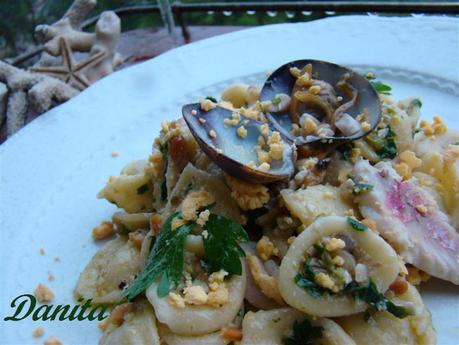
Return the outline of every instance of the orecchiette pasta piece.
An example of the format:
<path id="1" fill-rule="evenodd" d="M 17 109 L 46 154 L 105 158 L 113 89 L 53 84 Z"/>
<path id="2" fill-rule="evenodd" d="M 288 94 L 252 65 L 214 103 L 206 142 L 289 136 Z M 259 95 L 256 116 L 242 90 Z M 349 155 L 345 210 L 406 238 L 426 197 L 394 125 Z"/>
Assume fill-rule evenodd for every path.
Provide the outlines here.
<path id="1" fill-rule="evenodd" d="M 167 219 L 179 206 L 188 192 L 195 190 L 202 190 L 206 191 L 212 195 L 214 199 L 218 201 L 211 209 L 212 213 L 220 214 L 229 218 L 239 223 L 241 217 L 239 210 L 235 202 L 231 196 L 231 192 L 225 184 L 221 176 L 212 175 L 196 168 L 192 165 L 188 164 L 183 171 L 176 185 L 168 199 L 168 202 L 163 213 L 163 219 Z"/>
<path id="2" fill-rule="evenodd" d="M 242 305 L 245 293 L 246 283 L 246 274 L 244 270 L 241 276 L 235 275 L 230 278 L 226 284 L 229 295 L 228 301 L 222 307 L 214 307 L 206 305 L 187 305 L 183 308 L 179 308 L 170 304 L 167 297 L 162 298 L 158 296 L 157 292 L 158 282 L 153 283 L 146 291 L 146 296 L 155 309 L 156 315 L 159 321 L 167 325 L 170 330 L 176 334 L 192 336 L 208 334 L 216 331 L 228 324 L 236 317 Z"/>
<path id="3" fill-rule="evenodd" d="M 159 331 L 161 339 L 165 342 L 166 345 L 227 345 L 230 341 L 222 338 L 219 331 L 213 333 L 197 336 L 189 336 L 179 335 L 174 333 L 169 330 L 167 326 L 159 324 Z"/>
<path id="4" fill-rule="evenodd" d="M 279 286 L 282 297 L 286 303 L 310 315 L 329 317 L 349 315 L 357 313 L 366 309 L 367 305 L 358 299 L 354 299 L 351 295 L 341 293 L 333 294 L 326 293 L 322 296 L 312 297 L 307 291 L 296 284 L 295 279 L 305 258 L 305 253 L 324 237 L 345 236 L 355 243 L 359 261 L 366 265 L 368 276 L 374 280 L 380 292 L 384 293 L 399 274 L 399 266 L 397 255 L 390 245 L 375 233 L 368 229 L 364 231 L 358 231 L 349 225 L 346 217 L 334 216 L 324 216 L 318 218 L 295 239 L 282 261 L 279 276 Z"/>
<path id="5" fill-rule="evenodd" d="M 99 345 L 161 345 L 156 324 L 156 319 L 152 307 L 147 303 L 138 303 L 136 307 L 135 311 L 125 316 L 122 324 L 118 327 L 115 325 L 109 325 L 99 342 Z"/>
<path id="6" fill-rule="evenodd" d="M 142 161 L 134 161 L 124 168 L 119 176 L 111 176 L 105 187 L 98 193 L 98 198 L 103 198 L 115 204 L 129 213 L 147 212 L 152 210 L 152 204 L 153 200 L 152 193 L 152 177 L 148 172 L 148 161 L 140 160 Z"/>
<path id="7" fill-rule="evenodd" d="M 287 207 L 292 215 L 300 219 L 304 225 L 308 225 L 312 223 L 317 216 L 322 215 L 345 215 L 351 208 L 340 196 L 338 188 L 330 185 L 313 185 L 315 186 L 310 186 L 305 189 L 299 189 L 295 191 L 288 189 L 282 190 L 281 193 Z"/>
<path id="8" fill-rule="evenodd" d="M 377 312 L 371 315 L 371 319 L 367 320 L 362 313 L 346 317 L 340 318 L 336 320 L 347 333 L 353 338 L 357 345 L 373 344 L 377 338 L 378 345 L 391 345 L 396 344 L 419 345 L 431 345 L 436 344 L 436 337 L 431 318 L 430 313 L 423 304 L 421 297 L 414 286 L 410 285 L 406 293 L 398 297 L 399 299 L 412 304 L 417 313 L 415 315 L 400 319 L 385 311 Z"/>
<path id="9" fill-rule="evenodd" d="M 280 345 L 284 344 L 283 339 L 287 337 L 292 333 L 292 329 L 295 321 L 301 322 L 306 319 L 310 321 L 313 326 L 319 326 L 323 328 L 321 339 L 317 339 L 319 344 L 328 345 L 355 345 L 354 341 L 343 331 L 340 326 L 331 320 L 320 318 L 307 316 L 299 311 L 292 308 L 283 308 L 279 309 L 273 309 L 268 311 L 248 312 L 245 316 L 243 322 L 243 339 L 240 345 Z"/>
<path id="10" fill-rule="evenodd" d="M 119 237 L 110 241 L 101 248 L 94 256 L 80 275 L 75 291 L 76 295 L 84 298 L 85 300 L 92 299 L 94 303 L 116 303 L 122 299 L 122 286 L 130 283 L 139 272 L 141 264 L 140 254 L 131 241 L 128 241 L 126 237 Z"/>

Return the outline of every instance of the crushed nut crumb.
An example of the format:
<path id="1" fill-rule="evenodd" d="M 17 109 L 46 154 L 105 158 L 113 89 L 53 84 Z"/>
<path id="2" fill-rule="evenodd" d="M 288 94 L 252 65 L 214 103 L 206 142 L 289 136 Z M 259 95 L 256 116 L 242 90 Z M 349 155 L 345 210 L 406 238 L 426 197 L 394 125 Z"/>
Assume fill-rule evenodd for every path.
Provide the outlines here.
<path id="1" fill-rule="evenodd" d="M 184 297 L 185 301 L 187 304 L 196 305 L 203 305 L 207 303 L 208 297 L 206 292 L 202 286 L 196 285 L 194 286 L 186 287 L 184 290 Z"/>
<path id="2" fill-rule="evenodd" d="M 62 345 L 62 343 L 58 338 L 54 336 L 50 336 L 44 343 L 44 345 Z"/>
<path id="3" fill-rule="evenodd" d="M 245 127 L 244 126 L 240 126 L 237 130 L 237 133 L 239 137 L 243 138 L 247 137 L 247 131 Z"/>
<path id="4" fill-rule="evenodd" d="M 39 284 L 36 288 L 34 292 L 34 294 L 37 299 L 40 303 L 48 303 L 52 301 L 54 297 L 54 294 L 51 289 L 42 284 Z"/>
<path id="5" fill-rule="evenodd" d="M 168 296 L 168 300 L 169 304 L 173 306 L 181 309 L 185 308 L 185 299 L 178 294 L 173 292 L 169 292 Z"/>
<path id="6" fill-rule="evenodd" d="M 113 234 L 113 223 L 108 221 L 103 221 L 103 222 L 92 230 L 92 236 L 94 240 L 102 240 L 107 238 Z"/>
<path id="7" fill-rule="evenodd" d="M 38 327 L 32 332 L 32 336 L 36 338 L 43 336 L 44 332 L 44 328 L 42 327 Z"/>

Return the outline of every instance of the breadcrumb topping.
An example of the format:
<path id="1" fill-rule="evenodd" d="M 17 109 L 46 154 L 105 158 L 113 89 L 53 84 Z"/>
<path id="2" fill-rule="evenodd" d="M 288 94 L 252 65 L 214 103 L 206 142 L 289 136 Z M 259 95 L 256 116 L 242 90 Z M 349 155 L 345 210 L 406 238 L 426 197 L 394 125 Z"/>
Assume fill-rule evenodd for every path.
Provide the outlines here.
<path id="1" fill-rule="evenodd" d="M 226 174 L 225 175 L 226 180 L 229 186 L 232 191 L 231 195 L 235 200 L 239 207 L 243 210 L 253 210 L 261 207 L 268 202 L 270 197 L 268 188 L 263 185 L 259 184 L 253 184 L 242 181 Z"/>
<path id="2" fill-rule="evenodd" d="M 204 99 L 200 101 L 200 108 L 205 111 L 209 111 L 215 108 L 216 106 L 216 104 L 210 100 L 208 99 Z"/>
<path id="3" fill-rule="evenodd" d="M 202 208 L 210 205 L 214 203 L 215 201 L 214 197 L 206 191 L 198 191 L 196 192 L 192 192 L 187 195 L 183 202 L 181 207 L 182 211 L 183 219 L 188 220 L 197 220 L 197 211 Z"/>
<path id="4" fill-rule="evenodd" d="M 94 240 L 101 240 L 105 239 L 109 237 L 113 234 L 113 223 L 109 221 L 103 221 L 103 222 L 92 230 L 92 236 Z"/>
<path id="5" fill-rule="evenodd" d="M 52 290 L 43 284 L 39 284 L 36 288 L 34 292 L 34 294 L 37 299 L 40 303 L 47 303 L 51 302 L 54 298 L 54 294 Z"/>
<path id="6" fill-rule="evenodd" d="M 266 236 L 263 236 L 258 242 L 256 246 L 256 248 L 258 255 L 261 259 L 265 261 L 269 260 L 272 256 L 277 256 L 279 252 L 272 241 Z"/>
<path id="7" fill-rule="evenodd" d="M 38 327 L 32 332 L 32 336 L 36 338 L 40 337 L 44 335 L 44 328 L 42 327 Z"/>
<path id="8" fill-rule="evenodd" d="M 54 336 L 50 336 L 49 338 L 45 340 L 44 345 L 62 345 L 62 343 L 58 338 Z"/>

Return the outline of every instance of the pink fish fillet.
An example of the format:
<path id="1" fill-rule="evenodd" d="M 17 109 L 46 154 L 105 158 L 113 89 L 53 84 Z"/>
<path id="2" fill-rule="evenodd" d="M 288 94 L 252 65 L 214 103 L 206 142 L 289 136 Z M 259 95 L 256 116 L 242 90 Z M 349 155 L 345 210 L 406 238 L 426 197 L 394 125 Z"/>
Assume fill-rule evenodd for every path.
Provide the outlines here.
<path id="1" fill-rule="evenodd" d="M 370 184 L 374 186 L 373 190 L 359 194 L 359 208 L 363 216 L 374 220 L 382 236 L 393 245 L 397 252 L 409 263 L 433 276 L 446 280 L 459 286 L 459 235 L 449 223 L 448 218 L 439 208 L 433 197 L 411 180 L 404 181 L 388 163 L 382 161 L 373 167 L 365 160 L 361 160 L 354 167 L 353 175 L 358 182 Z"/>

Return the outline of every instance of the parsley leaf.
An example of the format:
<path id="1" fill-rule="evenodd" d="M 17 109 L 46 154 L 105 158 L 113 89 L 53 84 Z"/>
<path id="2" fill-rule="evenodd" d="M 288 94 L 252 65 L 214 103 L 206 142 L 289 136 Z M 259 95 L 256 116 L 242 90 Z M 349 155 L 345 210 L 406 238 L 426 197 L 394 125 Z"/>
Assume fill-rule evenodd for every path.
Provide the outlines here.
<path id="1" fill-rule="evenodd" d="M 420 108 L 422 107 L 422 103 L 421 100 L 417 99 L 413 99 L 411 103 L 412 105 L 417 107 Z"/>
<path id="2" fill-rule="evenodd" d="M 147 190 L 148 192 L 149 187 L 147 183 L 145 184 L 144 184 L 137 188 L 137 194 L 139 195 L 144 194 Z"/>
<path id="3" fill-rule="evenodd" d="M 218 103 L 217 99 L 211 96 L 208 96 L 205 98 L 215 103 Z"/>
<path id="4" fill-rule="evenodd" d="M 368 283 L 364 284 L 361 284 L 354 282 L 349 283 L 346 287 L 344 291 L 350 293 L 355 297 L 365 302 L 379 311 L 386 310 L 390 313 L 399 318 L 403 318 L 413 314 L 412 311 L 407 308 L 395 305 L 395 304 L 386 298 L 383 294 L 379 292 L 377 286 L 374 281 L 370 278 Z"/>
<path id="5" fill-rule="evenodd" d="M 376 76 L 372 73 L 368 73 L 365 77 L 370 83 L 377 92 L 383 94 L 387 95 L 391 95 L 390 91 L 393 89 L 388 85 L 376 80 Z"/>
<path id="6" fill-rule="evenodd" d="M 347 217 L 347 222 L 354 230 L 362 232 L 366 231 L 368 228 L 367 226 L 353 218 L 349 217 Z"/>
<path id="7" fill-rule="evenodd" d="M 160 297 L 166 296 L 172 287 L 177 285 L 182 277 L 184 262 L 184 246 L 186 237 L 191 231 L 193 224 L 186 224 L 182 225 L 176 229 L 172 231 L 172 219 L 181 217 L 181 212 L 176 212 L 166 220 L 154 244 L 145 267 L 123 293 L 130 301 L 143 292 L 158 278 L 160 278 L 160 283 L 158 287 L 157 292 Z"/>
<path id="8" fill-rule="evenodd" d="M 314 340 L 322 338 L 323 332 L 323 328 L 319 326 L 313 326 L 309 320 L 307 318 L 301 322 L 295 321 L 293 327 L 293 332 L 292 336 L 283 339 L 283 345 L 310 345 L 314 344 Z"/>
<path id="9" fill-rule="evenodd" d="M 390 126 L 387 126 L 387 132 L 383 138 L 379 137 L 378 133 L 375 132 L 366 137 L 366 141 L 373 147 L 378 155 L 382 159 L 389 158 L 394 159 L 397 153 L 397 149 L 395 141 L 395 134 L 392 130 Z M 386 129 L 381 129 L 384 130 Z"/>
<path id="10" fill-rule="evenodd" d="M 238 243 L 240 241 L 248 241 L 248 236 L 244 229 L 241 225 L 236 223 L 231 220 L 220 215 L 211 214 L 208 220 L 202 228 L 209 233 L 204 239 L 204 247 L 206 259 L 206 264 L 211 272 L 216 272 L 222 269 L 231 274 L 242 275 L 242 267 L 240 258 L 246 255 Z"/>

